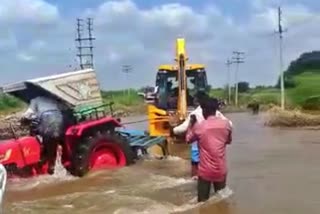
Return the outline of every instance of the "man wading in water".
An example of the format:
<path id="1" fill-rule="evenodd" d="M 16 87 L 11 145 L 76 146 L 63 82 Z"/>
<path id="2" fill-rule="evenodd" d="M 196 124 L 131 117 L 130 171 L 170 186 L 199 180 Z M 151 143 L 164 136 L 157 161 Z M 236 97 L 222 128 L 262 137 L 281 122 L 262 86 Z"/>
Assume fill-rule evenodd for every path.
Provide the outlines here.
<path id="1" fill-rule="evenodd" d="M 202 122 L 204 119 L 202 110 L 200 104 L 208 99 L 209 99 L 209 95 L 204 92 L 198 92 L 195 96 L 195 105 L 199 105 L 198 106 L 193 112 L 192 111 L 183 123 L 173 129 L 173 134 L 178 135 L 186 133 L 190 120 L 191 115 L 195 115 L 196 118 L 198 123 Z M 196 141 L 192 143 L 191 148 L 191 174 L 193 179 L 197 179 L 197 174 L 199 162 L 200 161 L 199 156 L 199 150 L 197 141 Z M 232 122 L 225 117 L 220 111 L 216 110 L 216 116 L 229 121 L 229 122 L 232 127 Z"/>
<path id="2" fill-rule="evenodd" d="M 202 202 L 209 199 L 211 186 L 213 183 L 214 190 L 218 193 L 226 187 L 227 168 L 226 161 L 226 145 L 231 143 L 232 139 L 232 128 L 228 120 L 223 119 L 216 116 L 216 112 L 218 108 L 218 101 L 215 99 L 209 99 L 201 103 L 202 113 L 205 120 L 200 123 L 197 123 L 197 119 L 195 115 L 191 116 L 190 122 L 186 137 L 187 143 L 192 143 L 197 140 L 200 153 L 200 159 L 198 173 L 198 202 Z"/>
<path id="3" fill-rule="evenodd" d="M 63 135 L 63 118 L 60 108 L 59 110 L 59 105 L 55 100 L 45 97 L 37 97 L 32 99 L 30 103 L 29 107 L 25 113 L 23 114 L 22 119 L 33 120 L 37 120 L 38 122 L 37 130 L 38 134 L 42 137 L 42 141 L 44 148 L 45 157 L 48 158 L 48 165 L 49 163 L 48 171 L 49 175 L 54 173 L 54 168 L 56 159 L 57 149 L 58 143 L 60 142 Z"/>

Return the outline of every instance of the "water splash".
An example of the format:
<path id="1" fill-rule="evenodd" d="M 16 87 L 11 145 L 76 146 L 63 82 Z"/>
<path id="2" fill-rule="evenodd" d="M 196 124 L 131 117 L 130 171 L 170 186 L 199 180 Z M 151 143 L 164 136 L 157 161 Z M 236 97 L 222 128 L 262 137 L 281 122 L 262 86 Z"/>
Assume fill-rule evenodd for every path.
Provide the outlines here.
<path id="1" fill-rule="evenodd" d="M 223 199 L 225 199 L 231 197 L 234 193 L 232 189 L 230 189 L 227 185 L 225 188 L 219 191 L 218 192 L 217 194 Z"/>
<path id="2" fill-rule="evenodd" d="M 61 148 L 58 148 L 56 162 L 55 160 L 54 174 L 52 175 L 47 174 L 34 177 L 30 178 L 18 178 L 10 179 L 10 186 L 7 188 L 10 190 L 18 191 L 16 190 L 23 191 L 28 190 L 39 186 L 42 185 L 46 185 L 55 183 L 63 181 L 68 181 L 78 179 L 75 177 L 70 175 L 69 173 L 64 167 L 62 163 L 62 152 Z"/>
<path id="3" fill-rule="evenodd" d="M 59 177 L 59 178 L 68 176 L 69 174 L 67 170 L 65 168 L 62 163 L 62 148 L 60 145 L 57 150 L 57 154 L 55 163 L 54 172 L 53 176 L 55 177 Z"/>
<path id="4" fill-rule="evenodd" d="M 166 160 L 171 161 L 179 161 L 184 160 L 182 158 L 175 156 L 168 156 L 166 159 Z"/>
<path id="5" fill-rule="evenodd" d="M 153 188 L 151 189 L 157 190 L 165 188 L 171 188 L 179 186 L 186 184 L 194 183 L 194 181 L 190 178 L 179 178 L 167 176 L 161 175 L 151 175 L 150 180 L 153 181 L 143 185 L 151 185 L 147 188 Z"/>
<path id="6" fill-rule="evenodd" d="M 3 213 L 2 206 L 3 199 L 6 188 L 7 176 L 7 172 L 5 168 L 1 163 L 0 165 L 0 213 Z"/>

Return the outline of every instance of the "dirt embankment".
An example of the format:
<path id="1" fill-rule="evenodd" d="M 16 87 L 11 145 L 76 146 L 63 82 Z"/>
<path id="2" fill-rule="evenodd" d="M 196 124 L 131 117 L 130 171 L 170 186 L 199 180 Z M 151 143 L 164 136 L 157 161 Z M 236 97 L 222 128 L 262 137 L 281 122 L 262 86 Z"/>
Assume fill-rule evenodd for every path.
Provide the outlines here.
<path id="1" fill-rule="evenodd" d="M 3 115 L 0 115 L 0 140 L 9 139 L 14 137 L 25 136 L 29 133 L 29 131 L 28 127 L 21 126 L 20 120 L 21 118 L 22 112 L 18 112 L 16 113 L 7 114 Z M 136 112 L 139 112 L 137 111 L 131 111 L 117 110 L 113 113 L 115 117 L 119 117 L 121 118 L 130 116 L 135 115 Z"/>
<path id="2" fill-rule="evenodd" d="M 6 139 L 13 138 L 15 134 L 17 136 L 22 136 L 28 134 L 28 129 L 25 127 L 21 126 L 20 122 L 21 114 L 22 113 L 16 113 L 8 115 L 0 116 L 0 139 Z"/>
<path id="3" fill-rule="evenodd" d="M 267 113 L 265 119 L 265 125 L 273 127 L 307 127 L 320 128 L 320 114 L 312 114 L 303 112 L 300 110 L 282 110 L 282 109 L 278 107 L 274 107 L 272 108 L 265 113 Z"/>

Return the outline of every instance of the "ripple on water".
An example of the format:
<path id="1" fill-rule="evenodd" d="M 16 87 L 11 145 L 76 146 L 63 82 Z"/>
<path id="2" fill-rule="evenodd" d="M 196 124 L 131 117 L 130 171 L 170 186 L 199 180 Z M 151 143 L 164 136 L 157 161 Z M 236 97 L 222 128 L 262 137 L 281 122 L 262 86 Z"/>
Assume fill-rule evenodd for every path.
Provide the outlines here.
<path id="1" fill-rule="evenodd" d="M 188 177 L 184 178 L 190 167 L 184 168 L 189 163 L 177 157 L 170 157 L 164 161 L 152 160 L 126 168 L 114 171 L 108 171 L 93 173 L 85 178 L 80 179 L 71 185 L 68 181 L 78 179 L 69 175 L 61 168 L 59 172 L 52 176 L 42 176 L 30 179 L 21 179 L 13 182 L 10 188 L 16 190 L 24 189 L 31 193 L 32 188 L 43 185 L 40 191 L 44 193 L 44 198 L 31 201 L 24 201 L 12 203 L 6 209 L 7 213 L 18 213 L 25 214 L 29 213 L 36 214 L 44 213 L 48 214 L 52 213 L 59 214 L 70 212 L 75 213 L 122 213 L 157 213 L 162 214 L 180 212 L 195 208 L 200 205 L 191 200 L 195 193 L 193 190 L 196 183 Z M 49 196 L 46 192 L 46 185 L 51 186 L 51 184 L 58 185 L 60 189 L 65 187 L 74 191 L 67 192 L 62 195 Z M 183 176 L 175 177 L 178 170 L 185 174 Z M 87 185 L 84 189 L 82 185 Z"/>
<path id="2" fill-rule="evenodd" d="M 10 191 L 22 191 L 29 190 L 42 185 L 55 184 L 62 182 L 76 180 L 77 178 L 70 175 L 58 177 L 59 176 L 53 176 L 45 175 L 43 176 L 39 176 L 34 178 L 30 178 L 26 179 L 27 178 L 21 178 L 10 180 L 8 183 L 8 188 L 6 188 Z"/>

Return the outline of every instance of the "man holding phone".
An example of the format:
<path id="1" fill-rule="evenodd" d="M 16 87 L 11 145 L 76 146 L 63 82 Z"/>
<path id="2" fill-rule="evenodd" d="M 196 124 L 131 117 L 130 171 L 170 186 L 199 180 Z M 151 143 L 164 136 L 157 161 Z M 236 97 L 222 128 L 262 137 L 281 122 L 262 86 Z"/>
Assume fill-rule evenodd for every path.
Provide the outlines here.
<path id="1" fill-rule="evenodd" d="M 204 119 L 201 104 L 210 98 L 208 94 L 200 91 L 195 96 L 195 105 L 199 105 L 198 106 L 194 111 L 192 111 L 183 123 L 173 129 L 173 134 L 178 135 L 185 134 L 188 128 L 191 118 L 191 117 L 195 117 L 196 121 L 199 123 L 203 121 Z M 199 156 L 199 152 L 198 143 L 199 142 L 195 141 L 191 143 L 191 171 L 192 179 L 197 179 L 197 174 L 199 162 L 200 161 Z M 216 110 L 216 116 L 223 119 L 228 121 L 230 124 L 230 126 L 232 126 L 232 122 L 228 119 L 218 110 Z"/>
<path id="2" fill-rule="evenodd" d="M 202 202 L 209 199 L 211 186 L 212 184 L 216 193 L 222 190 L 226 187 L 227 170 L 226 157 L 226 145 L 231 143 L 232 139 L 232 128 L 229 121 L 216 116 L 216 112 L 218 108 L 218 103 L 217 99 L 213 99 L 211 98 L 201 103 L 202 114 L 205 120 L 199 123 L 195 115 L 190 115 L 190 121 L 186 137 L 187 144 L 197 141 L 198 143 L 200 154 L 200 159 L 198 171 L 198 202 Z"/>

